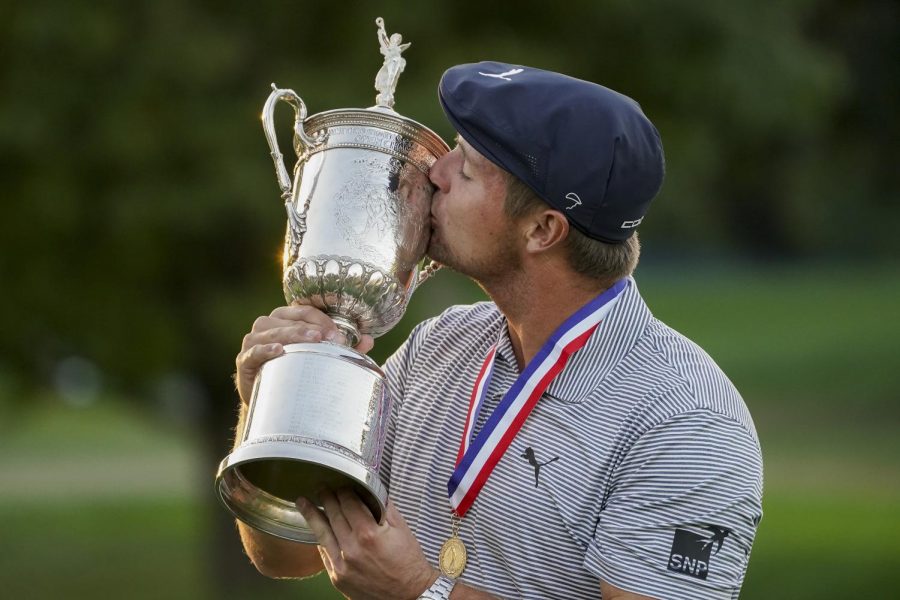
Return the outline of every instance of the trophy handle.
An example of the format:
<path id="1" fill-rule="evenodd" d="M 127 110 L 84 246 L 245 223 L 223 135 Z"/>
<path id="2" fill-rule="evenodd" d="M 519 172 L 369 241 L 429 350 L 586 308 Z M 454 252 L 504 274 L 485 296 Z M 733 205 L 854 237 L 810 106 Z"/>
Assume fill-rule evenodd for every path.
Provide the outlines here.
<path id="1" fill-rule="evenodd" d="M 290 200 L 292 193 L 292 185 L 290 176 L 284 164 L 283 156 L 279 148 L 274 125 L 274 111 L 276 104 L 280 99 L 294 107 L 295 115 L 294 132 L 299 144 L 305 148 L 313 147 L 321 141 L 308 136 L 303 127 L 303 123 L 307 115 L 307 109 L 301 98 L 292 89 L 280 89 L 272 82 L 272 91 L 265 104 L 261 116 L 264 130 L 276 171 L 279 186 L 282 192 L 282 198 L 286 203 Z"/>

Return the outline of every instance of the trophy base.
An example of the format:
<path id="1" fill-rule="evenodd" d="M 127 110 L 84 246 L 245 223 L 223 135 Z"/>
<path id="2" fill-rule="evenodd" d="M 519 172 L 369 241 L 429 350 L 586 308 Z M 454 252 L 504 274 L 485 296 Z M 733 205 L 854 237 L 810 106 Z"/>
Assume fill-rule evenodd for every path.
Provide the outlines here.
<path id="1" fill-rule="evenodd" d="M 321 508 L 320 493 L 323 489 L 349 488 L 355 491 L 379 523 L 383 522 L 388 491 L 377 475 L 389 407 L 384 391 L 384 374 L 373 361 L 351 349 L 333 344 L 287 344 L 284 354 L 264 364 L 256 380 L 239 446 L 221 462 L 216 477 L 216 493 L 228 510 L 239 519 L 254 528 L 278 537 L 298 542 L 317 543 L 316 538 L 294 503 L 301 495 Z"/>
<path id="2" fill-rule="evenodd" d="M 286 449 L 284 443 L 273 442 L 250 448 L 243 452 L 239 449 L 222 461 L 216 480 L 219 499 L 234 516 L 254 528 L 277 537 L 303 543 L 317 543 L 317 539 L 295 504 L 295 500 L 302 496 L 321 508 L 320 489 L 351 488 L 366 505 L 379 523 L 383 522 L 387 495 L 387 490 L 375 473 L 344 457 L 316 447 L 298 448 L 296 442 Z M 286 454 L 294 455 L 287 459 Z"/>

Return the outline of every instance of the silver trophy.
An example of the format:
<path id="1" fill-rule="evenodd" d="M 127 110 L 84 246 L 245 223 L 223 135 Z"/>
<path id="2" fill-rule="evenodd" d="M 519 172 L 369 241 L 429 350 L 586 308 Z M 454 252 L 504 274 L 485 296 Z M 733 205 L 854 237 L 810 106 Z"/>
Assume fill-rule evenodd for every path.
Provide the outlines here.
<path id="1" fill-rule="evenodd" d="M 353 487 L 381 523 L 388 491 L 378 475 L 389 410 L 383 372 L 373 360 L 353 350 L 361 334 L 382 335 L 399 321 L 415 288 L 438 266 L 432 263 L 420 273 L 430 233 L 430 208 L 433 189 L 428 177 L 429 168 L 450 149 L 433 131 L 393 111 L 395 86 L 406 62 L 400 55 L 408 46 L 399 34 L 387 35 L 382 18 L 375 20 L 384 63 L 376 78 L 376 106 L 366 109 L 338 109 L 309 116 L 303 101 L 293 90 L 273 88 L 261 116 L 288 215 L 283 258 L 283 287 L 287 303 L 312 305 L 328 313 L 346 338 L 346 346 L 329 343 L 301 343 L 285 346 L 285 354 L 266 363 L 257 376 L 239 445 L 221 462 L 216 478 L 217 494 L 228 509 L 238 518 L 256 529 L 290 540 L 312 543 L 317 541 L 293 502 L 301 495 L 317 503 L 321 488 Z M 278 100 L 290 104 L 295 112 L 293 145 L 298 158 L 292 183 L 279 150 L 272 116 Z"/>

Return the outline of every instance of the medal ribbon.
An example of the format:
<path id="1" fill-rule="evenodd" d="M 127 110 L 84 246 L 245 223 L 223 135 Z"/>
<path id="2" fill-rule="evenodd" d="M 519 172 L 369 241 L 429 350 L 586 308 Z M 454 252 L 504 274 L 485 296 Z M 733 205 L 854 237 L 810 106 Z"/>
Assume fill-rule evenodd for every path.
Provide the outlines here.
<path id="1" fill-rule="evenodd" d="M 519 376 L 488 419 L 479 435 L 470 443 L 474 426 L 487 394 L 492 375 L 497 343 L 488 352 L 474 385 L 454 471 L 448 483 L 448 492 L 453 512 L 462 518 L 472 504 L 488 478 L 548 386 L 563 369 L 573 354 L 582 348 L 628 284 L 623 278 L 568 318 L 549 338 Z"/>

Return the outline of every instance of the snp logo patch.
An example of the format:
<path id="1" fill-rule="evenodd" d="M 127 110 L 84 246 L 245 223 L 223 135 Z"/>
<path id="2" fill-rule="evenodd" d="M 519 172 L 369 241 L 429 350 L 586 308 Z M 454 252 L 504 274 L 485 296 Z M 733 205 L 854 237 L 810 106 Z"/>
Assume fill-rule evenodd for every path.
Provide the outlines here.
<path id="1" fill-rule="evenodd" d="M 718 553 L 726 537 L 730 534 L 729 530 L 713 526 L 708 526 L 711 535 L 698 534 L 684 529 L 676 529 L 668 564 L 668 570 L 685 574 L 703 580 L 707 579 L 711 555 Z M 715 545 L 715 553 L 712 552 Z"/>

